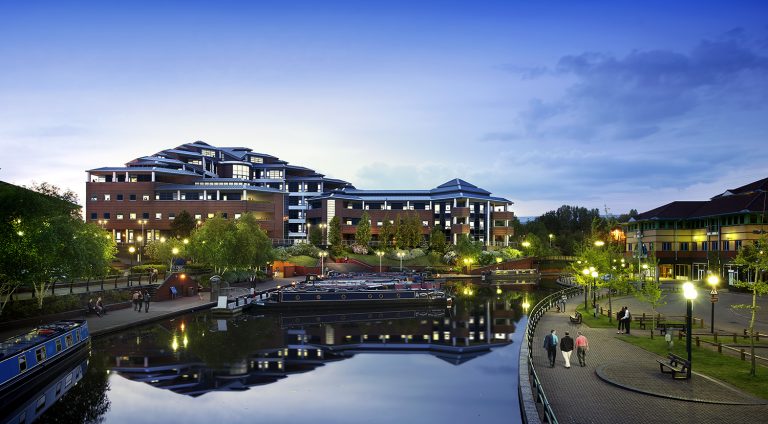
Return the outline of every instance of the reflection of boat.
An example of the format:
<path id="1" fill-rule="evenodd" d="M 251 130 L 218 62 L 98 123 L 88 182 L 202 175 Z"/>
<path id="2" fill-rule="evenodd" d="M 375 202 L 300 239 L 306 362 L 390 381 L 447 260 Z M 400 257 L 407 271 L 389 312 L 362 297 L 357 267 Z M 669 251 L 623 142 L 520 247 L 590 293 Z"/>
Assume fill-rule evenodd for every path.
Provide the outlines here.
<path id="1" fill-rule="evenodd" d="M 53 364 L 46 364 L 45 368 L 34 380 L 26 382 L 20 386 L 6 392 L 0 400 L 0 416 L 4 417 L 0 423 L 29 423 L 33 422 L 65 395 L 82 379 L 86 372 L 88 365 L 89 350 L 83 346 L 73 349 L 73 353 Z"/>
<path id="2" fill-rule="evenodd" d="M 281 326 L 323 324 L 380 320 L 419 319 L 428 319 L 442 318 L 446 315 L 446 310 L 441 308 L 435 309 L 426 308 L 422 309 L 394 309 L 390 308 L 385 310 L 378 309 L 352 312 L 344 312 L 326 311 L 329 313 L 319 314 L 311 314 L 281 313 Z"/>
<path id="3" fill-rule="evenodd" d="M 496 270 L 490 271 L 482 276 L 483 281 L 506 284 L 525 285 L 533 285 L 537 284 L 540 277 L 539 272 L 535 269 L 512 269 L 508 270 Z"/>
<path id="4" fill-rule="evenodd" d="M 265 300 L 258 301 L 253 303 L 257 307 L 288 308 L 315 307 L 366 307 L 386 305 L 400 306 L 411 305 L 420 305 L 441 306 L 446 305 L 450 302 L 450 298 L 444 291 L 436 289 L 412 288 L 402 288 L 394 282 L 376 282 L 349 284 L 348 283 L 336 284 L 328 282 L 309 286 L 303 284 L 293 287 L 287 287 L 273 293 Z"/>
<path id="5" fill-rule="evenodd" d="M 20 335 L 8 339 L 0 343 L 0 393 L 16 389 L 23 382 L 31 379 L 53 364 L 77 351 L 89 341 L 89 332 L 86 320 L 73 320 L 71 321 L 61 321 L 40 326 Z"/>

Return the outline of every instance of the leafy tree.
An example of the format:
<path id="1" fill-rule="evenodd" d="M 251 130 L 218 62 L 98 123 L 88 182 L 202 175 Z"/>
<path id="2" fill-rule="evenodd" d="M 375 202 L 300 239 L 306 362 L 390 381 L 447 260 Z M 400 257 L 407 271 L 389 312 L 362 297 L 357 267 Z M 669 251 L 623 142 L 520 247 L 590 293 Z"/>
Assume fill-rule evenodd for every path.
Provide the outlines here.
<path id="1" fill-rule="evenodd" d="M 236 254 L 231 258 L 233 268 L 241 268 L 252 269 L 264 266 L 273 259 L 273 254 L 272 243 L 266 232 L 259 226 L 257 218 L 253 213 L 244 213 L 235 223 L 235 242 L 238 247 Z"/>
<path id="2" fill-rule="evenodd" d="M 79 201 L 77 194 L 69 189 L 63 190 L 59 187 L 46 182 L 38 183 L 33 182 L 30 186 L 25 188 L 49 197 L 60 199 L 73 205 L 77 205 Z M 79 212 L 77 208 L 70 211 Z"/>
<path id="3" fill-rule="evenodd" d="M 330 248 L 334 255 L 340 255 L 343 251 L 341 228 L 340 220 L 338 216 L 334 216 L 330 221 L 328 225 L 328 241 Z"/>
<path id="4" fill-rule="evenodd" d="M 310 243 L 315 246 L 320 246 L 322 243 L 322 232 L 318 225 L 314 225 L 310 227 L 310 235 L 309 233 L 310 239 Z"/>
<path id="5" fill-rule="evenodd" d="M 180 211 L 175 218 L 171 223 L 171 233 L 173 236 L 178 238 L 189 237 L 192 232 L 196 226 L 196 222 L 191 214 L 185 210 Z"/>
<path id="6" fill-rule="evenodd" d="M 577 250 L 579 245 L 592 235 L 592 226 L 594 218 L 601 218 L 598 209 L 589 209 L 582 207 L 564 205 L 554 211 L 550 211 L 539 217 L 525 224 L 522 232 L 535 234 L 541 240 L 547 240 L 548 246 L 548 234 L 555 234 L 554 244 L 564 255 L 573 255 Z"/>
<path id="7" fill-rule="evenodd" d="M 462 234 L 457 238 L 457 242 L 455 246 L 455 251 L 458 257 L 461 261 L 466 258 L 470 258 L 476 263 L 483 249 L 482 243 L 471 240 L 468 235 Z"/>
<path id="8" fill-rule="evenodd" d="M 160 263 L 169 263 L 169 270 L 172 269 L 172 262 L 174 258 L 180 258 L 186 256 L 186 246 L 183 241 L 175 238 L 167 239 L 158 240 L 150 240 L 144 248 L 145 255 Z M 176 254 L 172 253 L 174 248 L 177 250 Z"/>
<path id="9" fill-rule="evenodd" d="M 395 236 L 395 229 L 390 220 L 385 217 L 384 221 L 379 233 L 379 239 L 381 246 L 386 249 L 391 245 L 392 241 Z"/>
<path id="10" fill-rule="evenodd" d="M 430 236 L 430 250 L 437 253 L 441 254 L 445 253 L 447 246 L 447 241 L 446 236 L 443 230 L 438 226 L 434 226 L 431 231 Z"/>
<path id="11" fill-rule="evenodd" d="M 355 239 L 356 244 L 364 246 L 368 246 L 371 240 L 371 230 L 370 217 L 366 210 L 362 214 L 356 230 Z"/>
<path id="12" fill-rule="evenodd" d="M 195 261 L 206 264 L 212 267 L 217 274 L 221 275 L 226 271 L 231 268 L 233 264 L 237 264 L 237 251 L 241 248 L 237 244 L 236 230 L 235 223 L 231 220 L 224 219 L 219 213 L 213 218 L 206 220 L 192 235 L 189 246 L 189 253 Z"/>
<path id="13" fill-rule="evenodd" d="M 746 288 L 752 292 L 752 300 L 751 304 L 740 304 L 730 306 L 733 308 L 750 310 L 751 314 L 750 322 L 748 331 L 750 336 L 750 348 L 751 362 L 750 375 L 755 377 L 756 373 L 755 342 L 755 328 L 756 314 L 759 307 L 757 304 L 757 297 L 765 295 L 768 291 L 768 283 L 764 279 L 764 274 L 768 269 L 768 238 L 766 235 L 762 235 L 760 239 L 751 244 L 745 245 L 739 250 L 735 259 L 734 263 L 747 269 L 747 276 L 754 275 L 754 281 L 740 281 L 735 284 L 738 287 Z"/>
<path id="14" fill-rule="evenodd" d="M 417 216 L 413 214 L 407 214 L 403 216 L 398 215 L 397 220 L 397 225 L 395 230 L 397 247 L 401 249 L 411 249 L 419 246 L 421 239 L 421 225 Z"/>

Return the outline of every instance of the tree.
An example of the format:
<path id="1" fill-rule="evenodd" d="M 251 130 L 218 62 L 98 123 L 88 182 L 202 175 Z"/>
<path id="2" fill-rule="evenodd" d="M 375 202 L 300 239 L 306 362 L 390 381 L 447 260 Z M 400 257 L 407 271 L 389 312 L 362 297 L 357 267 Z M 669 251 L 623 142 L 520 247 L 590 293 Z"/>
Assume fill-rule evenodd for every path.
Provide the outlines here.
<path id="1" fill-rule="evenodd" d="M 397 220 L 397 225 L 395 231 L 395 237 L 398 249 L 411 249 L 419 246 L 421 239 L 421 225 L 417 216 L 412 214 L 407 214 L 403 216 L 398 215 Z"/>
<path id="2" fill-rule="evenodd" d="M 447 245 L 447 240 L 445 234 L 440 227 L 437 225 L 432 228 L 430 235 L 430 250 L 437 253 L 441 254 L 445 253 Z"/>
<path id="3" fill-rule="evenodd" d="M 460 260 L 469 258 L 476 262 L 483 249 L 482 243 L 471 240 L 467 234 L 463 234 L 458 237 L 457 242 L 454 249 L 457 255 Z"/>
<path id="4" fill-rule="evenodd" d="M 196 226 L 196 222 L 193 218 L 191 214 L 185 210 L 180 211 L 175 218 L 171 223 L 171 234 L 175 237 L 180 238 L 189 237 L 192 232 Z"/>
<path id="5" fill-rule="evenodd" d="M 180 258 L 186 256 L 186 245 L 180 240 L 175 238 L 167 239 L 158 240 L 150 240 L 146 245 L 144 249 L 145 255 L 162 264 L 169 263 L 169 270 L 171 270 L 173 266 L 172 261 L 175 258 Z M 174 248 L 177 250 L 177 254 L 172 253 Z"/>
<path id="6" fill-rule="evenodd" d="M 342 240 L 341 227 L 340 220 L 338 216 L 334 216 L 329 222 L 328 227 L 328 240 L 331 250 L 334 255 L 340 255 L 343 251 Z"/>
<path id="7" fill-rule="evenodd" d="M 542 240 L 547 240 L 549 234 L 555 235 L 554 246 L 559 247 L 560 253 L 567 255 L 575 254 L 579 245 L 592 235 L 592 225 L 594 218 L 600 219 L 599 209 L 589 209 L 582 207 L 564 205 L 554 211 L 550 211 L 524 225 L 523 231 L 527 233 L 532 233 L 538 236 Z"/>
<path id="8" fill-rule="evenodd" d="M 365 210 L 362 214 L 356 230 L 355 239 L 356 244 L 363 246 L 368 246 L 371 240 L 371 227 L 369 214 Z"/>
<path id="9" fill-rule="evenodd" d="M 206 264 L 212 267 L 217 274 L 221 275 L 230 268 L 232 267 L 233 263 L 237 263 L 238 251 L 240 248 L 237 243 L 235 223 L 231 220 L 224 219 L 219 213 L 213 218 L 206 220 L 198 229 L 194 231 L 191 237 L 189 247 L 189 254 L 195 261 Z"/>
<path id="10" fill-rule="evenodd" d="M 239 268 L 254 269 L 265 265 L 272 260 L 274 256 L 271 241 L 265 231 L 259 226 L 257 218 L 254 213 L 244 213 L 235 223 L 236 234 L 235 235 L 235 242 L 238 247 L 236 255 L 232 259 L 232 267 Z"/>
<path id="11" fill-rule="evenodd" d="M 319 226 L 315 225 L 310 227 L 310 243 L 316 247 L 321 245 L 322 243 L 322 232 Z"/>
<path id="12" fill-rule="evenodd" d="M 768 269 L 768 238 L 766 235 L 762 235 L 760 239 L 751 244 L 745 245 L 739 250 L 735 259 L 734 263 L 747 269 L 747 281 L 739 281 L 734 285 L 750 290 L 752 294 L 752 300 L 751 304 L 739 304 L 730 306 L 733 308 L 750 310 L 751 314 L 749 327 L 751 364 L 750 373 L 751 377 L 756 375 L 755 340 L 755 326 L 756 314 L 759 307 L 757 304 L 757 297 L 765 295 L 768 291 L 768 283 L 764 279 L 764 274 Z M 754 281 L 749 281 L 749 274 L 754 275 Z"/>
<path id="13" fill-rule="evenodd" d="M 391 246 L 392 241 L 395 236 L 395 229 L 393 225 L 389 219 L 385 218 L 382 226 L 379 233 L 379 238 L 380 244 L 385 249 Z"/>

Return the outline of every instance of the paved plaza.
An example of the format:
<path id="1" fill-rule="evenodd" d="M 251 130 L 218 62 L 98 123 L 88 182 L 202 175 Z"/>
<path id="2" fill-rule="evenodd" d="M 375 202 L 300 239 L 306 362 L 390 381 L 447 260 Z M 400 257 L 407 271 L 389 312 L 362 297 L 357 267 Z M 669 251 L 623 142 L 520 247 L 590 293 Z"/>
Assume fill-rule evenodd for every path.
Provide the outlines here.
<path id="1" fill-rule="evenodd" d="M 538 324 L 533 347 L 534 365 L 559 423 L 694 423 L 763 422 L 768 413 L 767 403 L 726 384 L 695 373 L 690 380 L 673 380 L 669 374 L 660 374 L 657 360 L 659 356 L 623 341 L 614 328 L 594 329 L 582 324 L 571 324 L 569 316 L 584 299 L 577 296 L 568 300 L 567 313 L 557 313 L 552 309 L 542 317 Z M 574 350 L 571 368 L 566 369 L 559 348 L 555 368 L 550 368 L 546 353 L 542 346 L 544 336 L 553 328 L 561 338 L 567 330 L 575 340 L 577 331 L 582 331 L 589 341 L 590 349 L 587 355 L 587 367 L 580 367 Z M 632 306 L 630 298 L 620 299 L 618 304 Z"/>

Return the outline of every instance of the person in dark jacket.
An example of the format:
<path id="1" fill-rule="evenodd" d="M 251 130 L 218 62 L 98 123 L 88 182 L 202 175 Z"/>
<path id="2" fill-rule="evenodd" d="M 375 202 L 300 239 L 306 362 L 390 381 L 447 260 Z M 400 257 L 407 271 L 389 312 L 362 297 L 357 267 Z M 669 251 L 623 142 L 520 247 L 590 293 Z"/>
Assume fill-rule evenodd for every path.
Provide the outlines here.
<path id="1" fill-rule="evenodd" d="M 558 346 L 558 337 L 556 336 L 556 332 L 553 328 L 549 334 L 545 336 L 544 343 L 543 347 L 547 350 L 547 353 L 550 364 L 550 367 L 554 367 L 555 363 L 557 346 Z"/>
<path id="2" fill-rule="evenodd" d="M 148 311 L 150 303 L 150 295 L 148 291 L 146 289 L 143 294 L 143 300 L 145 309 L 145 313 L 148 313 Z"/>
<path id="3" fill-rule="evenodd" d="M 572 352 L 574 348 L 574 340 L 570 337 L 569 332 L 565 332 L 564 336 L 560 342 L 560 347 L 565 363 L 565 368 L 570 368 L 570 359 Z"/>

